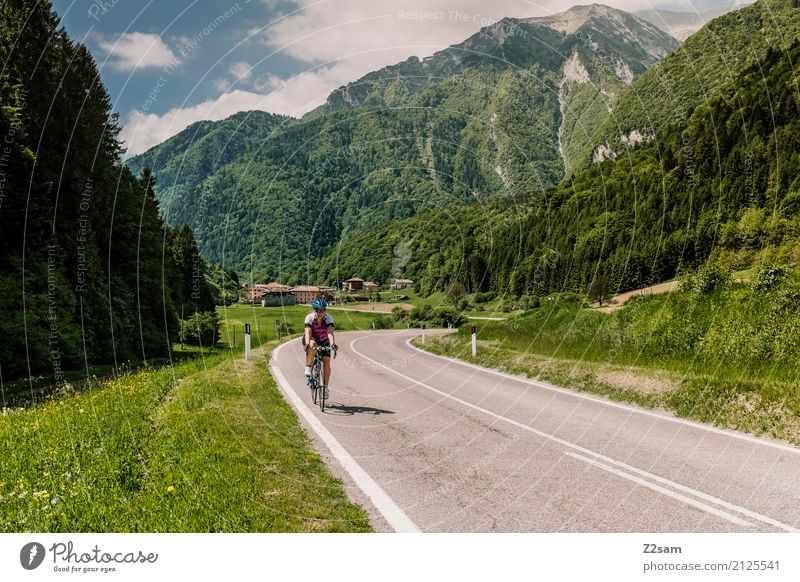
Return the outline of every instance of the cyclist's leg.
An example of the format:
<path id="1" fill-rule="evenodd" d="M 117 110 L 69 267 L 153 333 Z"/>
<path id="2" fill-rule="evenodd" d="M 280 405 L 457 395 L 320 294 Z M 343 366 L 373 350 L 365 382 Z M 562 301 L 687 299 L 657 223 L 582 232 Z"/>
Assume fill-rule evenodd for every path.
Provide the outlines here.
<path id="1" fill-rule="evenodd" d="M 322 359 L 323 363 L 324 373 L 324 385 L 328 386 L 330 382 L 331 372 L 331 356 L 324 356 Z"/>

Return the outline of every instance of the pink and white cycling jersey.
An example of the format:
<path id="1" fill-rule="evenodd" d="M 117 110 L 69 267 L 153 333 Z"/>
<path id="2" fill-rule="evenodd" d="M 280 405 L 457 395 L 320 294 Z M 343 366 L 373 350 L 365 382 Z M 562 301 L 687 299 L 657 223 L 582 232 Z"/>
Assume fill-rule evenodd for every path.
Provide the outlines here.
<path id="1" fill-rule="evenodd" d="M 311 327 L 311 335 L 314 340 L 318 342 L 325 342 L 328 338 L 327 328 L 334 325 L 333 317 L 329 314 L 326 314 L 321 323 L 317 322 L 314 311 L 306 316 L 304 323 L 304 327 Z"/>

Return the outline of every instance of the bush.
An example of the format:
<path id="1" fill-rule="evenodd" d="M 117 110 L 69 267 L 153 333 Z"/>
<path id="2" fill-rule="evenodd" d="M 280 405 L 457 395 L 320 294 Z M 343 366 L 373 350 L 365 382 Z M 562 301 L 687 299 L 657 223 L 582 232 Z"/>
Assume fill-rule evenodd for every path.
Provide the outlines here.
<path id="1" fill-rule="evenodd" d="M 466 320 L 462 313 L 454 309 L 445 307 L 433 310 L 430 322 L 433 325 L 441 327 L 458 327 L 464 324 Z"/>
<path id="2" fill-rule="evenodd" d="M 497 293 L 492 291 L 486 292 L 478 292 L 474 294 L 473 298 L 473 302 L 477 304 L 487 303 L 493 301 L 497 297 Z"/>
<path id="3" fill-rule="evenodd" d="M 447 307 L 434 308 L 429 305 L 422 305 L 414 308 L 408 315 L 408 322 L 415 327 L 419 327 L 423 324 L 439 327 L 457 327 L 463 324 L 466 320 L 462 313 L 454 309 Z"/>
<path id="4" fill-rule="evenodd" d="M 391 314 L 392 318 L 397 322 L 401 322 L 405 321 L 408 317 L 408 312 L 400 306 L 397 306 L 392 309 Z"/>
<path id="5" fill-rule="evenodd" d="M 516 304 L 517 309 L 526 311 L 534 309 L 540 307 L 541 301 L 539 297 L 534 295 L 527 295 L 520 298 Z"/>
<path id="6" fill-rule="evenodd" d="M 430 320 L 433 309 L 431 306 L 426 304 L 427 305 L 416 306 L 412 309 L 408 315 L 408 321 L 413 324 L 419 322 L 425 322 Z"/>
<path id="7" fill-rule="evenodd" d="M 390 329 L 394 327 L 394 320 L 393 316 L 389 315 L 385 315 L 377 318 L 373 320 L 373 325 L 374 329 Z"/>
<path id="8" fill-rule="evenodd" d="M 760 292 L 769 291 L 777 287 L 788 278 L 790 272 L 786 267 L 779 265 L 764 265 L 758 271 L 753 281 L 753 291 Z"/>
<path id="9" fill-rule="evenodd" d="M 464 311 L 469 310 L 471 306 L 469 302 L 466 298 L 463 297 L 461 298 L 455 302 L 455 309 L 459 310 L 460 311 Z"/>
<path id="10" fill-rule="evenodd" d="M 210 347 L 215 345 L 219 336 L 219 329 L 220 321 L 216 311 L 208 311 L 206 312 L 197 312 L 187 319 L 180 320 L 179 333 L 180 342 L 184 344 Z"/>
<path id="11" fill-rule="evenodd" d="M 718 264 L 707 265 L 707 266 L 688 277 L 684 284 L 683 288 L 687 289 L 699 294 L 710 293 L 716 289 L 724 287 L 730 284 L 732 280 L 731 268 Z"/>
<path id="12" fill-rule="evenodd" d="M 570 305 L 580 307 L 586 307 L 586 299 L 584 295 L 572 292 L 563 292 L 559 293 L 552 293 L 543 299 L 550 305 Z"/>

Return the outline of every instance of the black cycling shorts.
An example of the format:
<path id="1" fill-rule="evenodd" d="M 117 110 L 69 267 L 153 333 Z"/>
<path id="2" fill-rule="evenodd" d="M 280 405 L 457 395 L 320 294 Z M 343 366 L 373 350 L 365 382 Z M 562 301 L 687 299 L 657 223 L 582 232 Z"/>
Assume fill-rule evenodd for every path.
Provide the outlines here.
<path id="1" fill-rule="evenodd" d="M 318 346 L 322 346 L 330 348 L 331 346 L 329 338 L 323 341 L 320 341 L 312 337 Z M 327 353 L 323 353 L 322 358 L 330 357 L 330 351 Z M 301 339 L 302 344 L 305 348 L 306 344 L 304 335 Z"/>

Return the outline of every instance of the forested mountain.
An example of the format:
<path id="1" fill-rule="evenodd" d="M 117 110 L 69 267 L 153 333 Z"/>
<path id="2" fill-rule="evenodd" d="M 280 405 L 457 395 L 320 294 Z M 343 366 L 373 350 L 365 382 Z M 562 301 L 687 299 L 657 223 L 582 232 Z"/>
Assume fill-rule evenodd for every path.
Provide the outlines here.
<path id="1" fill-rule="evenodd" d="M 421 211 L 493 197 L 519 197 L 557 184 L 568 171 L 588 161 L 597 138 L 597 129 L 624 86 L 677 46 L 677 41 L 651 25 L 619 10 L 593 4 L 545 18 L 503 19 L 464 41 L 423 60 L 415 58 L 373 73 L 332 93 L 325 105 L 294 123 L 252 112 L 215 124 L 190 129 L 127 163 L 134 169 L 152 163 L 159 178 L 158 196 L 170 221 L 190 223 L 206 256 L 229 267 L 251 271 L 256 279 L 303 280 L 306 259 L 325 255 L 346 233 L 364 230 L 385 221 L 410 217 Z M 190 157 L 212 162 L 187 165 L 182 159 L 186 142 L 191 143 Z M 221 144 L 235 144 L 239 148 L 227 153 Z M 207 134 L 219 136 L 207 143 Z M 191 138 L 192 130 L 204 137 Z"/>
<path id="2" fill-rule="evenodd" d="M 730 11 L 732 7 L 727 7 L 701 12 L 686 12 L 656 9 L 639 10 L 632 13 L 636 16 L 647 21 L 679 40 L 683 41 L 704 26 L 709 21 Z"/>
<path id="3" fill-rule="evenodd" d="M 346 239 L 335 252 L 316 264 L 320 278 L 333 281 L 357 272 L 362 277 L 386 280 L 387 265 L 397 265 L 401 275 L 417 280 L 421 291 L 442 290 L 457 280 L 473 290 L 493 290 L 517 296 L 569 290 L 584 291 L 599 274 L 608 277 L 616 289 L 631 289 L 670 278 L 680 271 L 698 267 L 710 259 L 740 269 L 760 261 L 800 264 L 800 94 L 794 64 L 800 62 L 800 40 L 787 49 L 772 49 L 710 98 L 685 111 L 685 120 L 659 129 L 656 140 L 642 144 L 617 158 L 595 165 L 541 194 L 533 194 L 525 207 L 500 206 L 490 211 L 471 206 L 424 214 Z"/>
<path id="4" fill-rule="evenodd" d="M 595 144 L 595 159 L 603 158 L 640 140 L 650 138 L 660 129 L 667 125 L 685 122 L 684 115 L 689 108 L 714 95 L 735 80 L 742 69 L 762 60 L 770 48 L 787 49 L 800 34 L 800 8 L 795 0 L 759 0 L 753 4 L 716 18 L 684 42 L 679 49 L 648 70 L 620 95 L 611 116 L 606 119 Z"/>
<path id="5" fill-rule="evenodd" d="M 202 121 L 194 123 L 167 141 L 128 161 L 128 165 L 135 175 L 148 166 L 158 178 L 158 196 L 162 217 L 170 224 L 195 223 L 197 207 L 197 192 L 202 182 L 223 166 L 244 152 L 255 150 L 280 126 L 292 120 L 288 117 L 256 111 L 235 114 L 220 122 Z"/>
<path id="6" fill-rule="evenodd" d="M 154 178 L 146 173 L 137 178 L 121 163 L 117 121 L 89 51 L 58 28 L 58 18 L 47 1 L 4 0 L 0 5 L 0 132 L 4 148 L 0 157 L 0 331 L 0 382 L 29 374 L 46 374 L 60 384 L 64 371 L 99 362 L 118 362 L 167 355 L 181 305 L 187 310 L 207 308 L 211 296 L 194 298 L 170 284 L 185 275 L 164 239 L 173 240 L 173 233 L 160 218 L 153 190 Z M 174 248 L 178 255 L 195 242 L 188 230 Z M 198 266 L 201 279 L 205 267 Z"/>

